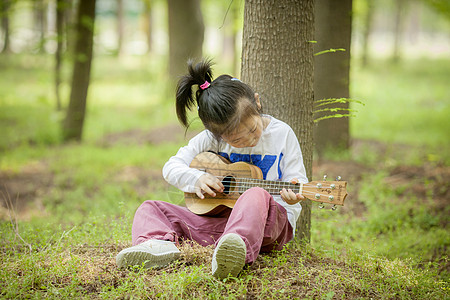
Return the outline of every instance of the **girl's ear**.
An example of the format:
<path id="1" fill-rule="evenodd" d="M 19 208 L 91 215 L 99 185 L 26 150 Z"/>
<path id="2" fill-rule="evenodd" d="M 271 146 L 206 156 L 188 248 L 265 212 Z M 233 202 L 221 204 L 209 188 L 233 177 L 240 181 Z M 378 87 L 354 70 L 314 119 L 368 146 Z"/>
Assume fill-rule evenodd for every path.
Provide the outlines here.
<path id="1" fill-rule="evenodd" d="M 255 100 L 258 110 L 261 110 L 262 106 L 260 101 L 260 97 L 258 93 L 255 93 Z"/>

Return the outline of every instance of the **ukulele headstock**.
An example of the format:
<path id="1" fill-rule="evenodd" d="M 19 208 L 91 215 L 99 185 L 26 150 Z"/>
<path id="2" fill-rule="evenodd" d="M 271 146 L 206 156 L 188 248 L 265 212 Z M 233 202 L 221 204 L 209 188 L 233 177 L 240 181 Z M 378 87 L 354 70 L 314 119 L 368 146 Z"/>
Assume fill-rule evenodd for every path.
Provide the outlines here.
<path id="1" fill-rule="evenodd" d="M 312 201 L 319 202 L 319 208 L 324 208 L 325 203 L 333 205 L 331 210 L 335 210 L 337 205 L 344 206 L 344 201 L 348 194 L 346 189 L 347 185 L 347 181 L 342 181 L 340 176 L 336 177 L 336 181 L 326 181 L 327 176 L 325 175 L 323 181 L 312 181 L 304 185 L 303 190 L 303 195 L 308 199 Z"/>

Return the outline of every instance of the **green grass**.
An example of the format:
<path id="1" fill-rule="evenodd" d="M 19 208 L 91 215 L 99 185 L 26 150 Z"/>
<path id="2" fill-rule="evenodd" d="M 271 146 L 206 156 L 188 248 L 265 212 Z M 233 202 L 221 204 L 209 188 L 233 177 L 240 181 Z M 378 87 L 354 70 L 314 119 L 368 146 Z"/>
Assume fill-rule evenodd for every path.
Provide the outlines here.
<path id="1" fill-rule="evenodd" d="M 186 141 L 180 136 L 172 137 L 172 132 L 161 132 L 168 137 L 163 141 L 140 140 L 154 129 L 176 122 L 172 97 L 164 89 L 163 63 L 152 58 L 130 57 L 120 60 L 110 57 L 96 57 L 83 143 L 60 144 L 59 124 L 64 115 L 56 112 L 51 82 L 51 58 L 43 56 L 21 55 L 8 58 L 0 57 L 0 67 L 9 74 L 0 80 L 0 179 L 0 199 L 17 208 L 0 210 L 0 298 L 124 298 L 273 299 L 277 298 L 328 299 L 449 299 L 448 249 L 449 244 L 446 200 L 448 159 L 448 97 L 445 78 L 449 68 L 449 61 L 410 61 L 398 67 L 381 61 L 364 70 L 353 68 L 352 79 L 353 97 L 365 102 L 351 123 L 353 137 L 367 141 L 357 150 L 333 159 L 346 168 L 357 166 L 348 179 L 350 196 L 344 208 L 334 212 L 312 208 L 312 243 L 306 246 L 293 242 L 281 252 L 264 254 L 238 277 L 219 281 L 210 275 L 211 247 L 183 246 L 182 257 L 172 266 L 159 270 L 118 270 L 115 264 L 115 255 L 130 244 L 131 226 L 135 210 L 146 198 L 181 203 L 183 194 L 161 180 L 161 166 Z M 63 95 L 68 98 L 68 82 L 63 85 Z M 25 210 L 15 202 L 27 202 Z"/>
<path id="2" fill-rule="evenodd" d="M 353 137 L 367 139 L 372 139 L 389 143 L 400 143 L 430 147 L 432 152 L 440 148 L 448 149 L 450 145 L 449 135 L 450 125 L 448 118 L 450 114 L 450 92 L 448 88 L 448 79 L 450 75 L 450 60 L 430 60 L 424 59 L 416 61 L 405 61 L 398 65 L 392 65 L 385 61 L 374 61 L 365 70 L 358 66 L 354 67 L 352 71 L 351 94 L 353 98 L 363 101 L 365 106 L 354 107 L 358 110 L 357 117 L 351 120 L 351 132 Z M 441 151 L 444 158 L 448 160 L 448 151 Z"/>

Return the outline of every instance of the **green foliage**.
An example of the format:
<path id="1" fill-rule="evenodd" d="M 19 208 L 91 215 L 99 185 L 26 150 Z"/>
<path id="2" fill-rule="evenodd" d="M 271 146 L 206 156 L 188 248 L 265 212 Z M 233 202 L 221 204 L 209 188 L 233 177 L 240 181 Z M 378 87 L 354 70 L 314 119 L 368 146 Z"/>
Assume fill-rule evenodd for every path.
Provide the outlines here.
<path id="1" fill-rule="evenodd" d="M 352 119 L 351 128 L 351 134 L 354 138 L 371 139 L 389 143 L 402 143 L 412 145 L 423 145 L 428 147 L 430 153 L 441 153 L 443 160 L 449 160 L 448 151 L 440 151 L 450 147 L 448 136 L 450 129 L 450 123 L 447 118 L 450 113 L 450 105 L 448 95 L 448 71 L 450 67 L 450 60 L 433 60 L 423 59 L 415 61 L 407 61 L 398 66 L 390 65 L 383 61 L 371 64 L 367 69 L 353 68 L 351 77 L 354 79 L 351 85 L 351 95 L 357 99 L 364 99 L 365 107 L 359 111 L 356 117 Z"/>
<path id="2" fill-rule="evenodd" d="M 356 115 L 351 113 L 355 113 L 358 111 L 350 108 L 334 107 L 326 107 L 331 105 L 332 106 L 336 104 L 353 103 L 364 105 L 364 103 L 358 100 L 346 98 L 329 98 L 327 99 L 323 99 L 315 101 L 315 107 L 314 114 L 333 113 L 331 114 L 327 114 L 320 117 L 315 117 L 313 122 L 317 123 L 322 120 L 333 118 L 351 117 L 355 117 Z M 349 112 L 347 113 L 337 113 L 339 112 Z"/>

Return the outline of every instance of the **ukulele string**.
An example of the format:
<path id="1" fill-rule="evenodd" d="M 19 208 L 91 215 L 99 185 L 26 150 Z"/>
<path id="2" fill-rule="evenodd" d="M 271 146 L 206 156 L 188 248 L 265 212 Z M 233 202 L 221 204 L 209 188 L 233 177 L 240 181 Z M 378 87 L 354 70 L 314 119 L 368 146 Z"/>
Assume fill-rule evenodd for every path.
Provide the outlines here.
<path id="1" fill-rule="evenodd" d="M 301 187 L 297 184 L 293 184 L 288 182 L 276 181 L 271 182 L 265 181 L 259 179 L 249 178 L 236 178 L 240 184 L 234 184 L 230 182 L 223 183 L 224 187 L 228 189 L 233 189 L 239 191 L 246 190 L 252 187 L 263 186 L 271 194 L 278 194 L 282 188 L 288 188 L 295 189 Z M 302 194 L 307 197 L 312 196 L 314 197 L 318 195 L 327 197 L 329 195 L 311 191 L 303 189 Z M 317 188 L 317 185 L 307 183 L 302 185 L 305 188 Z M 319 189 L 331 189 L 331 186 L 327 187 L 328 186 L 323 186 Z M 219 179 L 224 179 L 227 177 L 221 176 L 215 176 Z"/>
<path id="2" fill-rule="evenodd" d="M 219 179 L 223 180 L 229 177 L 236 180 L 222 182 L 224 186 L 229 188 L 232 187 L 247 187 L 247 188 L 259 186 L 267 186 L 275 188 L 281 187 L 281 188 L 285 187 L 286 188 L 294 187 L 295 188 L 300 185 L 287 182 L 279 181 L 270 181 L 251 178 L 236 178 L 228 176 L 215 176 Z M 305 188 L 317 188 L 317 185 L 308 183 L 304 183 L 303 186 Z M 330 189 L 334 188 L 330 185 L 322 185 L 319 189 Z M 234 184 L 231 182 L 236 182 L 236 181 L 242 184 Z"/>

